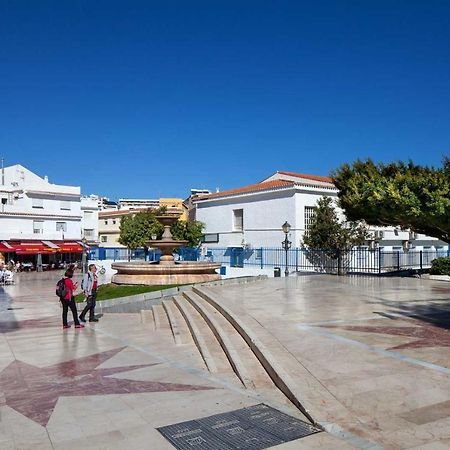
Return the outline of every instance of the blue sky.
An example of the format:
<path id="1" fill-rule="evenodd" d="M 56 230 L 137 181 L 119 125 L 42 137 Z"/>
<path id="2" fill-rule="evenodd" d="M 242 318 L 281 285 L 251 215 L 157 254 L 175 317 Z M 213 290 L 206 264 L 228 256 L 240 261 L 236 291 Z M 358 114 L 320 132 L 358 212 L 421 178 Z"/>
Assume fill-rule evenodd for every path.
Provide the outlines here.
<path id="1" fill-rule="evenodd" d="M 442 1 L 248 1 L 94 1 L 0 1 L 0 153 L 8 165 L 19 163 L 56 183 L 81 185 L 83 193 L 97 193 L 111 197 L 186 197 L 191 187 L 223 190 L 256 182 L 278 170 L 284 170 L 325 175 L 342 163 L 369 156 L 377 161 L 409 160 L 426 165 L 439 166 L 444 155 L 450 155 L 450 2 Z"/>

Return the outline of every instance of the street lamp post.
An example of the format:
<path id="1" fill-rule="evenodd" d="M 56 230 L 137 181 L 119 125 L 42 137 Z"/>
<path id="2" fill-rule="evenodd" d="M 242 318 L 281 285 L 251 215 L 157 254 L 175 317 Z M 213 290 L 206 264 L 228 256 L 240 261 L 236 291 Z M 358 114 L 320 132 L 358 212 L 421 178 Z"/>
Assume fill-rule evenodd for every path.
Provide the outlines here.
<path id="1" fill-rule="evenodd" d="M 86 272 L 87 274 L 87 258 L 86 247 L 87 241 L 85 237 L 84 236 L 81 242 L 82 242 L 82 270 L 83 276 Z"/>
<path id="2" fill-rule="evenodd" d="M 282 247 L 285 251 L 285 274 L 286 278 L 289 274 L 288 265 L 288 250 L 290 249 L 291 245 L 291 241 L 288 240 L 288 234 L 291 228 L 291 226 L 286 220 L 285 222 L 282 226 L 282 229 L 285 234 L 285 238 L 282 242 Z"/>

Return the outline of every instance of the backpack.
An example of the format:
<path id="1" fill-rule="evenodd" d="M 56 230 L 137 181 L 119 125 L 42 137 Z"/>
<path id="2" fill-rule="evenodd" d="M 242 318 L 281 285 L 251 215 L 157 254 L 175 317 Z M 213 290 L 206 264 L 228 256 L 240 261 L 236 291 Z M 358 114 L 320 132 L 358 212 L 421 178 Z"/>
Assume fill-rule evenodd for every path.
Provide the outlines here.
<path id="1" fill-rule="evenodd" d="M 60 298 L 60 299 L 64 299 L 67 293 L 65 281 L 65 279 L 63 278 L 59 280 L 56 285 L 56 296 Z"/>
<path id="2" fill-rule="evenodd" d="M 84 276 L 81 282 L 81 289 L 83 292 L 85 288 L 84 286 L 84 282 L 85 278 Z M 90 273 L 88 271 L 87 276 L 87 280 L 89 281 L 91 277 Z"/>

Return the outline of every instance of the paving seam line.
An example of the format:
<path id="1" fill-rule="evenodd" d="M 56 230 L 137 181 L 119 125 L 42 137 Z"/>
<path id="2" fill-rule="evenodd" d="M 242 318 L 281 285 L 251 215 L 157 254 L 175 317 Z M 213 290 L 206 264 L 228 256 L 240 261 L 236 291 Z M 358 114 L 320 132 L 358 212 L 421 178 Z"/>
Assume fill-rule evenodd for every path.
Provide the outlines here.
<path id="1" fill-rule="evenodd" d="M 423 367 L 443 373 L 450 376 L 450 368 L 444 367 L 404 355 L 398 352 L 391 351 L 380 348 L 374 347 L 356 340 L 348 338 L 323 330 L 319 330 L 314 327 L 303 325 L 297 325 L 298 328 L 306 331 L 310 331 L 316 334 L 338 341 L 352 345 L 357 347 L 364 348 L 371 352 L 379 354 L 383 356 L 391 358 L 415 365 Z"/>

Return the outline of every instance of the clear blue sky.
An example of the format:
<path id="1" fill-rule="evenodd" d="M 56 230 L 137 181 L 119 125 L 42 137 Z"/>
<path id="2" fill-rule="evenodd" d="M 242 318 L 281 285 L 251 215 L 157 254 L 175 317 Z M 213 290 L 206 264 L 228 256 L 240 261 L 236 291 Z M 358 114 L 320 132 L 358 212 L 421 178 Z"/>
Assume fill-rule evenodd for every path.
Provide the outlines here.
<path id="1" fill-rule="evenodd" d="M 56 183 L 81 185 L 83 193 L 99 193 L 113 198 L 134 197 L 187 196 L 191 187 L 224 189 L 255 183 L 278 169 L 325 175 L 345 161 L 369 157 L 378 161 L 407 160 L 426 165 L 439 166 L 444 155 L 450 155 L 450 1 L 341 1 L 235 1 L 231 0 L 183 1 L 56 1 L 0 0 L 0 153 L 8 165 L 20 163 Z"/>

